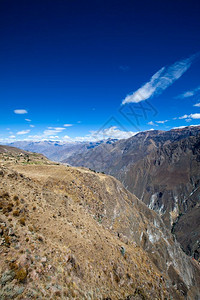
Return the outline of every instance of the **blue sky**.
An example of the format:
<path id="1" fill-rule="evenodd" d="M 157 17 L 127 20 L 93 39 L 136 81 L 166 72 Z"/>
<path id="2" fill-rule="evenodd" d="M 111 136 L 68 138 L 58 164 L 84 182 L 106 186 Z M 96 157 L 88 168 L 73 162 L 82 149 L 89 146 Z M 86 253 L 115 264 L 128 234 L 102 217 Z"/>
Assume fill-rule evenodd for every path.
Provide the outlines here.
<path id="1" fill-rule="evenodd" d="M 200 1 L 170 0 L 158 0 L 138 1 L 130 0 L 116 1 L 47 0 L 14 1 L 0 0 L 0 99 L 1 103 L 0 118 L 0 142 L 29 139 L 90 140 L 103 137 L 127 137 L 141 130 L 157 129 L 166 130 L 175 127 L 200 124 L 200 12 Z"/>

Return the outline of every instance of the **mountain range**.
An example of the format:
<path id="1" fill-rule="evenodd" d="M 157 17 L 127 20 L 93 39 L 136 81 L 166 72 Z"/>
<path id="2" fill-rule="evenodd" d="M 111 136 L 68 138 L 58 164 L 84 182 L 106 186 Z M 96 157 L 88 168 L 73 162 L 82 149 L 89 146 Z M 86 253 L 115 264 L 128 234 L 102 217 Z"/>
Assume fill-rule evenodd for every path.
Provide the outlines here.
<path id="1" fill-rule="evenodd" d="M 9 144 L 10 146 L 19 148 L 24 150 L 43 154 L 50 159 L 54 161 L 63 161 L 74 154 L 74 153 L 79 154 L 86 152 L 90 149 L 92 149 L 102 144 L 110 144 L 118 140 L 114 139 L 108 139 L 106 140 L 102 140 L 94 142 L 74 142 L 54 141 L 50 140 L 38 141 L 18 141 L 10 143 Z"/>

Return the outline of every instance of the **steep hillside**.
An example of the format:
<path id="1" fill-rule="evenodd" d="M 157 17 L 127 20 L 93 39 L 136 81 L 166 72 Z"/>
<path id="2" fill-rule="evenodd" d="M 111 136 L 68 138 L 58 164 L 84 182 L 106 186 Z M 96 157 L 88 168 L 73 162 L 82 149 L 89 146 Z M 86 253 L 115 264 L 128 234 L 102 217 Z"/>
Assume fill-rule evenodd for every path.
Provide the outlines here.
<path id="1" fill-rule="evenodd" d="M 82 155 L 74 155 L 67 160 L 73 165 L 78 166 L 85 166 L 98 171 L 102 171 L 106 173 L 114 176 L 122 182 L 126 188 L 147 204 L 150 208 L 158 212 L 162 217 L 165 223 L 175 234 L 187 254 L 199 259 L 199 242 L 200 230 L 198 221 L 199 217 L 198 202 L 199 204 L 199 183 L 200 177 L 199 152 L 200 126 L 195 127 L 191 126 L 180 129 L 174 129 L 166 132 L 156 131 L 143 132 L 126 140 L 122 140 L 110 145 L 102 145 Z M 195 215 L 195 222 L 187 229 L 185 220 L 190 212 L 190 218 Z"/>
<path id="2" fill-rule="evenodd" d="M 165 223 L 170 227 L 187 254 L 195 256 L 198 260 L 200 256 L 200 205 L 200 134 L 194 137 L 190 137 L 161 147 L 157 150 L 152 152 L 146 157 L 129 168 L 124 175 L 123 181 L 125 186 L 132 192 L 133 192 L 152 209 L 158 212 L 162 217 Z"/>
<path id="3" fill-rule="evenodd" d="M 143 299 L 198 299 L 200 295 L 200 271 L 198 265 L 184 254 L 158 215 L 125 189 L 117 180 L 112 177 L 92 172 L 82 168 L 78 169 L 41 161 L 41 164 L 26 164 L 22 161 L 13 162 L 7 158 L 1 160 L 0 175 L 0 238 L 1 242 L 0 279 L 1 288 L 0 293 L 0 299 L 9 299 L 13 298 L 22 299 L 32 298 L 43 299 Z"/>

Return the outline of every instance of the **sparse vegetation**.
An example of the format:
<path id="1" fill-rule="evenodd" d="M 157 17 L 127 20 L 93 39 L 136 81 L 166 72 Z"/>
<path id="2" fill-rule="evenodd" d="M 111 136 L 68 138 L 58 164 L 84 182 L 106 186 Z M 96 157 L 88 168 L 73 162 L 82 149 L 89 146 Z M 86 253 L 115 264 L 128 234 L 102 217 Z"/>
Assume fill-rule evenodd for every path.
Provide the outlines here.
<path id="1" fill-rule="evenodd" d="M 0 212 L 0 238 L 2 245 L 0 256 L 0 262 L 2 269 L 0 276 L 0 298 L 11 299 L 15 296 L 7 296 L 7 290 L 17 290 L 17 297 L 23 299 L 68 299 L 126 299 L 130 296 L 142 299 L 169 299 L 169 291 L 165 281 L 160 280 L 161 274 L 151 257 L 136 241 L 140 240 L 141 233 L 147 228 L 145 209 L 134 196 L 126 192 L 120 184 L 114 178 L 103 176 L 97 173 L 63 166 L 46 166 L 46 161 L 39 166 L 31 165 L 22 166 L 23 155 L 21 155 L 17 167 L 13 161 L 13 176 L 6 176 L 12 173 L 11 164 L 7 170 L 5 166 L 2 182 L 4 188 L 0 197 L 2 208 Z M 158 251 L 156 247 L 163 249 L 165 257 L 170 257 L 167 253 L 167 243 L 159 241 L 155 247 L 152 243 L 151 250 L 156 255 Z M 162 276 L 168 280 L 170 291 L 174 289 L 164 268 L 162 268 Z M 156 257 L 158 264 L 163 262 L 162 257 Z M 181 265 L 176 257 L 177 269 Z M 6 209 L 5 213 L 9 214 L 8 219 L 3 212 L 4 207 Z M 176 247 L 170 239 L 170 247 Z M 156 231 L 155 225 L 147 224 Z M 8 195 L 3 198 L 3 193 L 8 191 Z M 8 207 L 13 208 L 8 213 Z M 147 236 L 146 243 L 150 243 Z M 39 159 L 36 154 L 35 159 Z"/>

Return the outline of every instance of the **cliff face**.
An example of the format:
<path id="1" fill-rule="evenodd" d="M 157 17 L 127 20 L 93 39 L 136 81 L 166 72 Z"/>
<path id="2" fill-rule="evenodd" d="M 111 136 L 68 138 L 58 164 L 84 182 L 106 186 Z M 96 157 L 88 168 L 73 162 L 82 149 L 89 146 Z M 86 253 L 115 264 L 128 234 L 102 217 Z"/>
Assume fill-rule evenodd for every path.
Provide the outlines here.
<path id="1" fill-rule="evenodd" d="M 90 151 L 83 155 L 72 156 L 70 162 L 75 165 L 82 165 L 96 170 L 105 172 L 114 176 L 122 182 L 126 188 L 144 202 L 152 209 L 159 213 L 168 228 L 173 231 L 185 252 L 189 255 L 193 256 L 198 260 L 200 256 L 200 249 L 199 239 L 200 235 L 199 218 L 199 192 L 200 176 L 199 153 L 200 127 L 189 127 L 181 129 L 176 129 L 165 132 L 157 131 L 143 132 L 127 140 L 119 141 L 111 145 L 107 145 L 107 148 L 100 146 Z M 193 222 L 189 221 L 193 219 Z"/>
<path id="2" fill-rule="evenodd" d="M 83 168 L 73 168 L 54 164 L 29 155 L 29 162 L 24 153 L 16 164 L 8 155 L 1 158 L 0 177 L 1 184 L 0 193 L 0 216 L 1 258 L 0 269 L 1 299 L 27 297 L 73 299 L 171 299 L 198 299 L 200 295 L 200 271 L 198 265 L 183 253 L 180 247 L 157 214 L 124 188 L 120 182 L 110 176 L 95 173 Z"/>
<path id="3" fill-rule="evenodd" d="M 133 192 L 152 209 L 159 213 L 164 221 L 168 226 L 175 233 L 178 240 L 187 254 L 194 255 L 198 260 L 200 253 L 200 245 L 198 241 L 200 238 L 200 225 L 199 221 L 200 213 L 199 209 L 200 205 L 200 134 L 197 136 L 184 139 L 159 148 L 158 150 L 154 151 L 145 158 L 129 168 L 124 177 L 124 182 L 128 189 Z"/>

